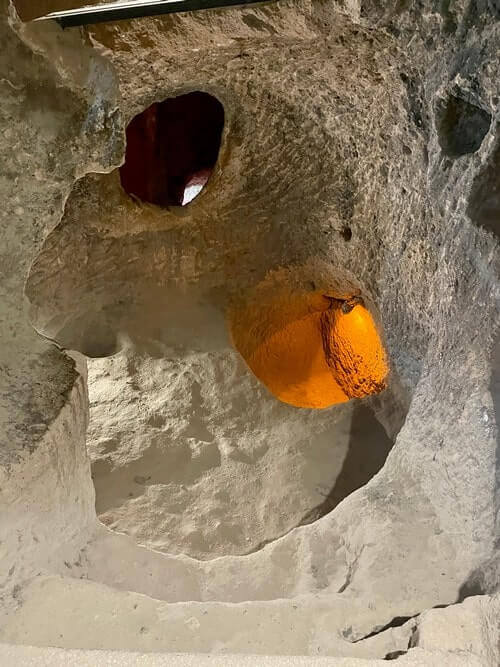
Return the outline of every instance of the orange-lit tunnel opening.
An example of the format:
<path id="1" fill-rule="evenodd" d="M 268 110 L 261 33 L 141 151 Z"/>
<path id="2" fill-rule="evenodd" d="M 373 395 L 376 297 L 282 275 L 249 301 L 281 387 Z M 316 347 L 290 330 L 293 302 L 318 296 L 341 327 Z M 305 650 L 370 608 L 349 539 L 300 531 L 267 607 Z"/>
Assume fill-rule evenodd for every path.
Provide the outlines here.
<path id="1" fill-rule="evenodd" d="M 296 301 L 284 300 L 263 306 L 256 303 L 232 313 L 231 330 L 234 344 L 253 373 L 279 400 L 297 407 L 321 409 L 356 398 L 360 398 L 378 393 L 385 388 L 388 368 L 384 347 L 372 316 L 360 299 L 339 300 L 316 294 Z"/>

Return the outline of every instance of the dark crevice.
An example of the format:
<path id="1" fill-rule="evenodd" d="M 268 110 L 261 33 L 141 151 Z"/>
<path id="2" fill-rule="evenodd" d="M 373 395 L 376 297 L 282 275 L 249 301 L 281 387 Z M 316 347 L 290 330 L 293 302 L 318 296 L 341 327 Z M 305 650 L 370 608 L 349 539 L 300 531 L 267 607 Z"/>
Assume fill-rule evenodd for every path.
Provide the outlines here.
<path id="1" fill-rule="evenodd" d="M 355 572 L 357 568 L 359 560 L 363 552 L 365 547 L 364 548 L 364 544 L 360 551 L 355 557 L 352 562 L 348 564 L 348 570 L 344 584 L 339 588 L 338 593 L 343 593 L 351 583 Z"/>
<path id="2" fill-rule="evenodd" d="M 399 616 L 395 617 L 384 626 L 378 626 L 372 632 L 357 639 L 351 640 L 351 643 L 358 643 L 365 640 L 373 637 L 384 632 L 389 629 L 394 628 L 400 627 L 410 620 L 418 617 L 421 612 L 420 612 L 412 616 Z"/>
<path id="3" fill-rule="evenodd" d="M 446 604 L 438 604 L 410 616 L 397 616 L 383 626 L 376 626 L 374 630 L 367 634 L 357 639 L 348 639 L 351 632 L 343 633 L 344 637 L 352 643 L 357 643 L 373 637 L 382 633 L 389 629 L 400 627 L 412 619 L 417 619 L 423 613 L 432 609 L 444 609 L 462 603 L 467 597 L 485 594 L 485 591 L 480 588 L 472 587 L 464 589 L 467 583 L 460 589 L 461 593 L 458 597 L 456 601 Z M 418 633 L 418 625 L 414 624 L 408 644 L 408 649 L 415 647 L 417 645 Z M 395 659 L 386 657 L 383 659 Z"/>
<path id="4" fill-rule="evenodd" d="M 388 661 L 391 660 L 395 660 L 404 655 L 409 651 L 405 650 L 395 650 L 397 651 L 392 651 L 386 654 L 384 658 L 383 659 Z"/>

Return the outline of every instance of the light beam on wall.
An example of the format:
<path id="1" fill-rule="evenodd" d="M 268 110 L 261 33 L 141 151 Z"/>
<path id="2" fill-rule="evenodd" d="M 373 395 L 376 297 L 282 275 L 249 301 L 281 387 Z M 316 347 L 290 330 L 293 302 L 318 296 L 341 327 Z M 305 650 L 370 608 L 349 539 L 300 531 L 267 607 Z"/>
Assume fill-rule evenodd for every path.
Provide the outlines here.
<path id="1" fill-rule="evenodd" d="M 121 1 L 92 6 L 86 6 L 76 9 L 54 12 L 35 19 L 37 21 L 55 20 L 62 28 L 129 19 L 173 13 L 177 13 L 229 7 L 243 6 L 273 2 L 278 0 L 131 0 Z"/>

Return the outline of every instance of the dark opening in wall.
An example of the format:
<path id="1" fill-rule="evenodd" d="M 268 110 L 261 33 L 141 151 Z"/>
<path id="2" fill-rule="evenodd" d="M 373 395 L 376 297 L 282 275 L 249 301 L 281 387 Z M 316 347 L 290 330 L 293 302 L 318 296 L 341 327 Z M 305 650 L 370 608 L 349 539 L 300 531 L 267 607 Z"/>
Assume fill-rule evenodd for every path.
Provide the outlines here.
<path id="1" fill-rule="evenodd" d="M 481 144 L 489 129 L 491 122 L 491 115 L 479 107 L 451 94 L 448 99 L 439 103 L 436 112 L 436 126 L 440 145 L 444 154 L 450 157 L 457 157 L 475 152 L 480 148 Z"/>
<path id="2" fill-rule="evenodd" d="M 125 162 L 120 169 L 121 184 L 126 192 L 144 201 L 160 206 L 185 205 L 199 193 L 208 180 L 217 160 L 224 123 L 224 110 L 222 105 L 214 96 L 197 91 L 153 104 L 131 120 L 126 131 L 127 142 Z"/>

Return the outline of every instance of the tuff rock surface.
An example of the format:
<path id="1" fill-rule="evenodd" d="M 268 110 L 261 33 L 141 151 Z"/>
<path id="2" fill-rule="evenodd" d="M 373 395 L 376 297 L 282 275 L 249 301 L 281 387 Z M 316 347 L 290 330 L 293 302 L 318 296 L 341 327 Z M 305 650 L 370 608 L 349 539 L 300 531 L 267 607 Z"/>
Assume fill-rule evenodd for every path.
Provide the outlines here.
<path id="1" fill-rule="evenodd" d="M 61 31 L 56 25 L 22 22 L 57 5 L 0 1 L 0 129 L 2 210 L 0 214 L 0 639 L 7 661 L 76 659 L 73 649 L 235 654 L 329 656 L 328 664 L 379 664 L 385 657 L 410 665 L 498 665 L 499 510 L 500 138 L 500 7 L 492 0 L 383 2 L 376 0 L 283 0 L 272 5 L 138 20 Z M 283 405 L 257 381 L 233 347 L 227 314 L 258 296 L 266 307 L 278 292 L 285 299 L 313 291 L 337 297 L 361 293 L 381 332 L 391 369 L 385 392 L 318 411 Z M 218 162 L 204 191 L 186 207 L 159 208 L 129 197 L 119 185 L 127 122 L 154 102 L 195 90 L 211 93 L 224 104 L 225 124 Z M 43 647 L 68 649 L 62 656 Z"/>

